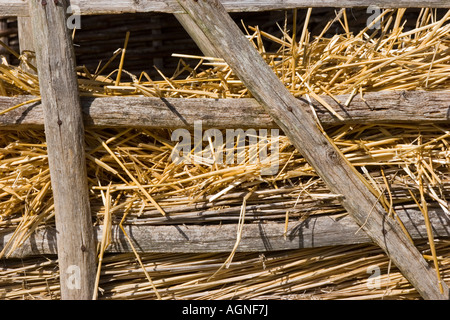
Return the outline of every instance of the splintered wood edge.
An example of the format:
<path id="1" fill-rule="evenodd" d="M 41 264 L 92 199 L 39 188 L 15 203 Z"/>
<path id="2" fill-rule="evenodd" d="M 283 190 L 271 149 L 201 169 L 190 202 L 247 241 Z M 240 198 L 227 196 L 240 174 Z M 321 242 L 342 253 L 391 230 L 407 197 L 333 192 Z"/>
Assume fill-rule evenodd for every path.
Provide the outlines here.
<path id="1" fill-rule="evenodd" d="M 284 235 L 285 224 L 277 222 L 264 222 L 244 224 L 242 238 L 236 252 L 262 252 L 344 245 L 372 243 L 370 237 L 364 232 L 359 227 L 350 216 L 334 215 L 319 215 L 310 217 L 302 221 L 295 221 L 289 222 L 286 237 Z M 158 253 L 179 252 L 184 253 L 229 252 L 234 248 L 236 240 L 236 224 L 208 225 L 185 225 L 126 225 L 125 229 L 137 251 L 143 253 Z M 22 245 L 11 254 L 8 258 L 22 258 L 39 255 L 52 255 L 57 254 L 56 237 L 56 229 L 49 227 L 43 227 L 34 232 Z M 414 240 L 427 240 L 427 233 L 422 213 L 417 209 L 406 209 L 396 208 L 397 212 Z M 430 219 L 436 239 L 450 238 L 450 219 L 441 208 L 429 208 Z M 112 226 L 111 245 L 106 250 L 110 253 L 129 253 L 133 250 L 118 225 Z M 0 234 L 0 250 L 11 239 L 13 232 Z M 101 243 L 102 225 L 95 228 L 96 240 Z"/>
<path id="2" fill-rule="evenodd" d="M 203 128 L 276 128 L 276 124 L 255 99 L 193 99 L 137 97 L 119 97 L 81 98 L 85 127 L 131 127 L 154 128 L 193 128 L 194 121 L 202 121 Z M 441 123 L 450 122 L 450 91 L 384 91 L 366 93 L 362 98 L 359 94 L 354 96 L 348 107 L 339 104 L 328 96 L 321 96 L 344 120 L 340 120 L 319 103 L 313 100 L 314 109 L 320 122 L 324 125 L 355 124 L 412 123 Z M 20 129 L 43 128 L 44 120 L 41 102 L 24 105 L 0 116 L 0 129 Z M 0 112 L 14 106 L 37 97 L 31 96 L 20 96 L 18 97 L 0 97 Z M 310 104 L 305 99 L 298 99 L 308 113 L 312 113 Z M 338 95 L 338 101 L 347 101 L 350 95 Z"/>

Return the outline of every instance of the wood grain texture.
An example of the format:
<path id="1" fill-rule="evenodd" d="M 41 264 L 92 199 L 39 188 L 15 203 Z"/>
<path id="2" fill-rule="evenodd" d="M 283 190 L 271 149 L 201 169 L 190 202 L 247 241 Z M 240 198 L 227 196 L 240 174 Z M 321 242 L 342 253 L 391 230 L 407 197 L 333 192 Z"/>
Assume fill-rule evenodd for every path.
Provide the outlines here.
<path id="1" fill-rule="evenodd" d="M 21 55 L 25 56 L 27 60 L 31 65 L 36 66 L 36 60 L 32 53 L 35 52 L 34 42 L 33 37 L 33 31 L 31 19 L 30 17 L 17 17 L 18 30 L 19 48 Z M 25 71 L 32 74 L 36 74 L 36 70 L 34 70 L 21 60 L 20 67 Z"/>
<path id="2" fill-rule="evenodd" d="M 190 99 L 170 98 L 164 99 L 144 97 L 106 97 L 104 98 L 81 98 L 84 121 L 86 127 L 187 128 L 192 128 L 195 120 L 202 120 L 204 128 L 276 128 L 276 124 L 260 104 L 254 99 Z M 341 106 L 328 96 L 321 97 L 343 117 L 344 121 L 339 120 L 320 104 L 313 100 L 313 105 L 320 122 L 324 125 L 355 124 L 410 123 L 450 123 L 450 91 L 386 91 L 379 92 L 366 93 L 362 100 L 359 95 L 355 96 L 348 107 Z M 44 120 L 41 103 L 32 103 L 21 107 L 0 116 L 0 128 L 7 129 L 18 129 L 43 128 Z M 35 98 L 31 96 L 0 97 L 0 112 L 11 107 Z M 302 99 L 297 99 L 308 114 L 312 114 L 308 102 Z M 346 101 L 349 95 L 341 95 L 336 97 L 341 101 Z"/>
<path id="3" fill-rule="evenodd" d="M 58 237 L 58 259 L 60 271 L 61 299 L 91 299 L 93 291 L 96 267 L 96 248 L 94 244 L 94 239 L 89 199 L 84 148 L 84 129 L 75 70 L 75 63 L 72 40 L 66 25 L 66 13 L 67 1 L 61 1 L 57 4 L 49 0 L 44 7 L 39 0 L 31 0 L 30 8 L 40 85 L 40 91 L 42 99 L 47 148 L 55 209 L 55 218 Z"/>
<path id="4" fill-rule="evenodd" d="M 395 1 L 391 0 L 223 0 L 222 2 L 228 12 L 242 12 L 275 10 L 299 8 L 320 7 L 359 7 L 378 6 L 382 8 L 398 8 L 421 7 L 450 8 L 450 4 L 448 0 L 402 0 Z M 81 10 L 81 14 L 112 14 L 142 12 L 151 12 L 182 13 L 183 11 L 175 0 L 118 0 L 114 1 L 100 0 L 71 0 L 71 4 L 79 6 Z M 0 16 L 28 16 L 27 0 L 0 0 Z"/>
<path id="5" fill-rule="evenodd" d="M 177 0 L 180 4 L 202 30 L 210 41 L 216 45 L 216 49 L 256 99 L 271 116 L 288 137 L 297 149 L 313 167 L 333 193 L 343 195 L 342 205 L 374 242 L 383 249 L 403 274 L 417 290 L 424 299 L 450 299 L 449 287 L 444 286 L 444 292 L 440 293 L 435 271 L 425 260 L 417 249 L 403 233 L 398 223 L 388 218 L 386 212 L 375 194 L 369 189 L 366 181 L 345 158 L 338 149 L 320 130 L 317 124 L 285 87 L 256 50 L 251 45 L 228 14 L 219 0 L 202 1 L 188 0 Z"/>
<path id="6" fill-rule="evenodd" d="M 204 56 L 211 57 L 218 57 L 218 53 L 216 50 L 214 45 L 206 38 L 201 30 L 192 20 L 187 14 L 181 14 L 175 13 L 174 15 L 179 22 L 188 33 L 190 37 L 194 40 L 199 48 L 202 52 Z"/>
<path id="7" fill-rule="evenodd" d="M 371 239 L 359 227 L 350 216 L 322 215 L 317 215 L 298 222 L 293 221 L 289 223 L 286 239 L 283 235 L 284 229 L 284 223 L 270 222 L 261 222 L 245 224 L 243 230 L 242 238 L 237 248 L 237 252 L 258 252 L 301 249 L 354 244 L 371 243 Z M 208 252 L 231 252 L 236 241 L 236 224 L 208 225 L 183 225 L 126 225 L 125 229 L 135 247 L 140 252 L 164 253 L 169 252 L 199 253 Z M 52 228 L 43 228 L 38 230 L 20 247 L 12 253 L 11 258 L 24 258 L 32 256 L 57 253 L 57 246 L 56 231 Z M 405 209 L 397 208 L 397 212 L 414 240 L 427 240 L 427 233 L 422 213 L 416 209 Z M 439 208 L 430 208 L 430 218 L 436 240 L 450 237 L 450 218 Z M 127 253 L 133 251 L 118 225 L 114 225 L 112 229 L 111 244 L 106 251 L 110 253 Z M 12 236 L 12 232 L 0 234 L 0 250 Z M 95 227 L 96 242 L 101 243 L 102 227 Z"/>
<path id="8" fill-rule="evenodd" d="M 31 18 L 29 17 L 18 17 L 17 21 L 18 25 L 18 36 L 19 40 L 20 54 L 23 54 L 23 51 L 33 51 L 35 50 L 33 36 L 33 32 Z"/>

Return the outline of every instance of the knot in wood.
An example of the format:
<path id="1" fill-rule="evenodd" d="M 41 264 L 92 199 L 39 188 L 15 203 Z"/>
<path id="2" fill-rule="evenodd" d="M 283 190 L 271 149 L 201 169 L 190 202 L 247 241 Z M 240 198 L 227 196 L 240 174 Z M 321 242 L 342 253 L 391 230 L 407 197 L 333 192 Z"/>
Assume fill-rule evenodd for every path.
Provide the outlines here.
<path id="1" fill-rule="evenodd" d="M 84 252 L 86 251 L 86 247 L 83 243 L 83 245 L 81 245 L 81 251 Z"/>
<path id="2" fill-rule="evenodd" d="M 46 6 L 47 5 L 47 1 L 46 0 L 42 0 L 41 2 L 42 6 Z"/>
<path id="3" fill-rule="evenodd" d="M 60 126 L 62 125 L 62 120 L 58 119 L 57 123 L 59 127 Z"/>
<path id="4" fill-rule="evenodd" d="M 407 91 L 403 90 L 401 93 L 401 99 L 408 100 L 410 99 L 408 99 L 408 95 Z"/>
<path id="5" fill-rule="evenodd" d="M 338 154 L 335 150 L 331 150 L 327 152 L 327 157 L 329 160 L 336 161 L 338 158 Z"/>

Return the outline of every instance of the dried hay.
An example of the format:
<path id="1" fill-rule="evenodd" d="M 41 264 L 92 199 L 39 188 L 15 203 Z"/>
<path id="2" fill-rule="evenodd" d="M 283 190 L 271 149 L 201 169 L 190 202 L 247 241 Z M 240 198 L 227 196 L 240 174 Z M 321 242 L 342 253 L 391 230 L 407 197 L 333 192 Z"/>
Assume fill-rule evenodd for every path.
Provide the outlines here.
<path id="1" fill-rule="evenodd" d="M 283 135 L 270 143 L 279 142 L 279 172 L 272 176 L 260 176 L 261 163 L 252 164 L 247 156 L 245 163 L 233 165 L 215 164 L 212 154 L 203 154 L 204 162 L 191 164 L 176 164 L 169 160 L 174 146 L 170 130 L 120 129 L 86 130 L 88 178 L 94 224 L 160 224 L 239 223 L 242 217 L 242 199 L 252 189 L 252 193 L 246 200 L 245 222 L 265 220 L 297 220 L 312 214 L 345 213 L 337 199 L 338 195 L 331 194 L 322 181 Z M 264 260 L 254 254 L 236 253 L 232 260 L 221 254 L 102 255 L 99 284 L 105 298 L 151 298 L 155 297 L 189 299 L 269 298 L 273 299 L 308 298 L 332 299 L 417 298 L 417 293 L 394 268 L 387 272 L 389 263 L 384 254 L 371 246 L 349 246 L 265 254 Z M 450 88 L 450 10 L 438 21 L 432 10 L 423 9 L 414 30 L 403 31 L 403 9 L 382 11 L 381 27 L 370 34 L 368 27 L 355 35 L 349 32 L 344 10 L 331 21 L 319 37 L 310 40 L 307 18 L 298 42 L 284 26 L 282 38 L 276 38 L 254 27 L 248 27 L 248 37 L 280 78 L 294 95 L 312 97 L 323 103 L 318 95 L 359 94 L 370 91 L 393 90 L 441 90 Z M 395 124 L 361 125 L 326 128 L 327 133 L 345 155 L 367 178 L 374 188 L 385 196 L 381 199 L 390 213 L 398 205 L 425 207 L 433 202 L 449 214 L 449 126 Z M 0 232 L 16 231 L 12 241 L 5 246 L 1 254 L 6 257 L 38 227 L 53 225 L 53 206 L 44 132 L 40 131 L 1 131 L 0 168 Z M 81 95 L 100 97 L 109 95 L 196 98 L 238 98 L 251 96 L 222 59 L 182 55 L 178 69 L 172 77 L 163 76 L 164 80 L 155 82 L 144 72 L 138 78 L 122 69 L 105 76 L 101 71 L 122 54 L 123 63 L 125 49 L 119 49 L 108 62 L 93 73 L 83 67 L 77 68 Z M 5 298 L 12 299 L 58 297 L 56 261 L 37 259 L 34 265 L 30 259 L 22 268 L 20 261 L 4 261 L 6 268 L 0 274 Z M 33 73 L 4 63 L 0 67 L 0 92 L 4 95 L 28 94 L 39 97 L 38 79 Z M 367 266 L 379 265 L 388 279 L 381 289 L 367 290 Z M 448 241 L 436 242 L 437 252 L 429 253 L 440 265 L 441 274 L 448 281 Z M 323 35 L 334 22 L 340 22 L 348 32 L 328 38 Z M 278 52 L 266 52 L 263 39 L 280 44 Z M 193 58 L 199 60 L 191 67 L 186 61 Z M 434 241 L 430 238 L 430 245 L 421 244 L 424 253 Z M 215 275 L 225 261 L 230 263 Z M 24 57 L 21 62 L 33 69 Z M 133 264 L 137 257 L 140 268 Z M 108 244 L 102 243 L 102 253 Z M 124 82 L 127 75 L 132 81 Z"/>

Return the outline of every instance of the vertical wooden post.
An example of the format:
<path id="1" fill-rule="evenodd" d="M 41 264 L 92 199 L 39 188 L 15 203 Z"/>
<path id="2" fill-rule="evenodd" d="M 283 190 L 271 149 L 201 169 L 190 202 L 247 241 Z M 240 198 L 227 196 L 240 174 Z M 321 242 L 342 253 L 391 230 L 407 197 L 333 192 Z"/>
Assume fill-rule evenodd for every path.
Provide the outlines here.
<path id="1" fill-rule="evenodd" d="M 32 65 L 36 64 L 35 60 L 35 56 L 30 53 L 35 51 L 34 45 L 33 34 L 32 22 L 30 17 L 17 17 L 19 46 L 20 54 L 26 56 L 29 61 Z M 30 73 L 34 73 L 35 72 L 24 63 L 21 63 L 21 68 Z"/>
<path id="2" fill-rule="evenodd" d="M 34 51 L 33 31 L 32 26 L 31 18 L 29 17 L 17 17 L 18 30 L 19 46 L 21 55 L 24 51 Z"/>
<path id="3" fill-rule="evenodd" d="M 410 282 L 425 299 L 449 299 L 449 288 L 444 284 L 444 292 L 440 292 L 435 271 L 431 268 L 417 249 L 409 240 L 395 221 L 387 216 L 386 212 L 374 193 L 370 190 L 366 181 L 346 159 L 336 146 L 322 132 L 314 120 L 297 100 L 287 89 L 245 37 L 231 18 L 219 0 L 198 1 L 194 0 L 177 0 L 193 21 L 215 47 L 221 56 L 229 65 L 256 99 L 272 117 L 306 159 L 311 164 L 333 193 L 342 195 L 342 205 L 374 242 L 381 247 Z"/>
<path id="4" fill-rule="evenodd" d="M 60 273 L 61 299 L 91 299 L 93 294 L 96 266 L 94 237 L 89 203 L 84 146 L 84 130 L 75 69 L 75 60 L 70 32 L 66 25 L 66 16 L 68 1 L 64 0 L 47 1 L 43 0 L 29 0 L 29 11 L 31 16 L 43 109 L 51 180 L 55 206 L 58 258 Z"/>

